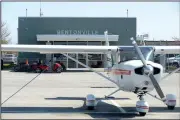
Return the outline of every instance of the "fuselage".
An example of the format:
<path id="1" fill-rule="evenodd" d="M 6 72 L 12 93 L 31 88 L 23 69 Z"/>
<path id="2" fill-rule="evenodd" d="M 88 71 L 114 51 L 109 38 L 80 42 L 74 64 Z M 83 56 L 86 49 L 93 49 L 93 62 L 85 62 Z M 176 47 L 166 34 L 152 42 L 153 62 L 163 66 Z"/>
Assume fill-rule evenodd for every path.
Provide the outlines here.
<path id="1" fill-rule="evenodd" d="M 109 76 L 110 74 L 110 78 L 115 81 L 115 82 L 120 89 L 124 91 L 132 91 L 130 92 L 137 90 L 137 87 L 139 91 L 144 90 L 148 91 L 152 91 L 154 88 L 154 87 L 151 81 L 148 76 L 144 75 L 143 72 L 143 62 L 142 64 L 141 60 L 130 60 L 128 61 L 121 62 L 119 63 L 114 65 L 111 70 Z M 163 69 L 162 65 L 155 63 L 151 61 L 147 61 L 147 64 L 152 66 L 154 68 L 154 72 L 153 73 L 158 82 L 160 82 L 163 73 Z"/>

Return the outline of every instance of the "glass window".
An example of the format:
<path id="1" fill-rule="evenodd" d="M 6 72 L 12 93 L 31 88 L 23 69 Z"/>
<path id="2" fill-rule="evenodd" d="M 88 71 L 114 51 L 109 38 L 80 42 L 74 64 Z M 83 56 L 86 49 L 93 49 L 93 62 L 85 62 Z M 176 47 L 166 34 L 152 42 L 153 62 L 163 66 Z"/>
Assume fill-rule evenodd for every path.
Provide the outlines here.
<path id="1" fill-rule="evenodd" d="M 68 53 L 68 57 L 69 56 L 76 59 L 76 54 L 72 53 Z"/>
<path id="2" fill-rule="evenodd" d="M 80 60 L 78 61 L 86 65 L 86 60 L 84 59 L 85 60 Z M 85 67 L 79 64 L 78 63 L 78 68 L 85 68 Z"/>
<path id="3" fill-rule="evenodd" d="M 102 60 L 102 54 L 88 54 L 88 59 L 91 60 Z"/>
<path id="4" fill-rule="evenodd" d="M 180 55 L 178 55 L 174 58 L 180 58 Z"/>
<path id="5" fill-rule="evenodd" d="M 56 60 L 60 61 L 64 61 L 67 60 L 67 57 L 61 54 L 54 54 L 54 57 L 56 57 Z M 58 42 L 54 42 L 54 45 L 67 45 L 67 41 L 56 41 Z"/>
<path id="6" fill-rule="evenodd" d="M 78 58 L 79 60 L 86 59 L 86 54 L 78 54 Z"/>
<path id="7" fill-rule="evenodd" d="M 54 42 L 54 45 L 67 45 L 67 41 L 57 41 L 59 42 Z"/>
<path id="8" fill-rule="evenodd" d="M 78 61 L 81 62 L 86 65 L 86 54 L 78 54 Z M 85 67 L 79 64 L 78 63 L 78 68 L 85 68 Z"/>
<path id="9" fill-rule="evenodd" d="M 68 58 L 68 68 L 76 68 L 76 62 Z M 76 59 L 76 54 L 71 53 L 73 54 L 69 53 L 68 52 L 68 56 L 72 57 L 72 58 Z"/>
<path id="10" fill-rule="evenodd" d="M 97 61 L 93 60 L 95 61 L 89 61 L 88 66 L 92 68 L 102 68 L 103 66 L 103 61 Z"/>
<path id="11" fill-rule="evenodd" d="M 68 68 L 76 68 L 76 62 L 70 59 L 68 59 Z"/>
<path id="12" fill-rule="evenodd" d="M 68 41 L 68 45 L 87 45 L 87 41 Z"/>
<path id="13" fill-rule="evenodd" d="M 56 57 L 56 60 L 60 61 L 64 61 L 67 60 L 67 57 L 61 54 L 54 54 L 54 57 Z"/>
<path id="14" fill-rule="evenodd" d="M 10 54 L 6 54 L 8 55 L 5 55 L 5 57 L 12 57 L 14 56 Z"/>
<path id="15" fill-rule="evenodd" d="M 140 59 L 137 53 L 133 47 L 121 47 L 122 51 L 121 49 L 121 53 L 120 56 L 121 62 L 131 60 L 139 60 Z M 154 61 L 154 55 L 153 48 L 151 47 L 140 47 L 140 51 L 141 50 L 143 55 L 145 59 L 150 61 Z"/>
<path id="16" fill-rule="evenodd" d="M 97 45 L 102 45 L 102 42 L 100 41 L 88 41 L 88 45 L 94 45 L 99 46 Z"/>

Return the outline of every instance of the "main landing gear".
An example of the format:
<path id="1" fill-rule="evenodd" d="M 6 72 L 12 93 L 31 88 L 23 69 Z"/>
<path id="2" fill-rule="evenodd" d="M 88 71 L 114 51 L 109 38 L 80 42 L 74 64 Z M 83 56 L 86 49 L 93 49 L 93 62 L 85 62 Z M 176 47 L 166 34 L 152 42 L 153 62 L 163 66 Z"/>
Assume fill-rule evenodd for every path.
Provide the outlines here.
<path id="1" fill-rule="evenodd" d="M 136 102 L 136 109 L 140 116 L 145 116 L 149 111 L 149 105 L 147 101 L 145 101 L 144 96 L 144 94 L 140 94 L 139 96 L 138 94 L 139 99 L 140 100 Z M 92 94 L 88 94 L 86 97 L 86 106 L 88 110 L 94 110 L 97 104 L 97 101 L 94 95 Z M 163 101 L 166 104 L 168 109 L 171 110 L 173 110 L 175 108 L 176 102 L 176 96 L 172 94 L 167 94 L 166 96 L 166 100 Z M 118 89 L 107 96 L 104 98 L 107 98 L 108 99 L 110 95 L 111 95 L 117 92 L 118 91 L 120 90 Z M 155 98 L 159 100 L 162 100 L 158 98 L 157 97 L 152 95 L 149 93 L 146 94 L 150 95 Z"/>
<path id="2" fill-rule="evenodd" d="M 94 110 L 98 102 L 93 94 L 88 94 L 86 97 L 86 103 L 85 101 L 87 109 L 90 110 Z M 104 99 L 112 99 L 115 97 L 109 97 L 119 91 L 121 90 L 119 89 L 116 90 L 108 95 L 104 97 L 106 98 Z"/>
<path id="3" fill-rule="evenodd" d="M 86 97 L 86 106 L 88 110 L 94 110 L 97 104 L 95 96 L 92 94 L 88 94 Z"/>
<path id="4" fill-rule="evenodd" d="M 172 94 L 168 94 L 167 93 L 166 98 L 165 104 L 166 104 L 168 109 L 170 110 L 174 110 L 174 109 L 176 105 L 176 96 Z"/>
<path id="5" fill-rule="evenodd" d="M 147 112 L 148 114 L 149 109 L 149 105 L 148 104 L 145 100 L 143 96 L 144 95 L 139 95 L 139 101 L 136 102 L 136 107 L 137 113 L 138 111 L 140 116 L 145 116 L 146 114 Z M 148 94 L 155 98 L 164 102 L 167 106 L 168 110 L 173 110 L 175 108 L 176 104 L 176 96 L 172 94 L 167 94 L 165 100 L 164 101 L 160 99 L 155 96 L 154 96 L 149 93 L 146 94 Z"/>

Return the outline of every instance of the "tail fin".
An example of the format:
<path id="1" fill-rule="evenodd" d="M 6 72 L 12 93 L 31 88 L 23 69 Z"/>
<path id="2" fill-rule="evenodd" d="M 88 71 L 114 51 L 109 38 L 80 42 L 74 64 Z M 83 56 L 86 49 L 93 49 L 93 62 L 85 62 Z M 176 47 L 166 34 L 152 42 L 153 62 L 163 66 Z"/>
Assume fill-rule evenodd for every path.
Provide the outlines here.
<path id="1" fill-rule="evenodd" d="M 113 58 L 110 50 L 109 53 L 106 54 L 106 59 L 107 57 L 106 63 L 106 67 L 108 70 L 109 72 L 109 68 L 110 70 L 113 65 Z M 105 37 L 105 41 L 106 39 L 105 44 L 107 46 L 109 46 L 108 33 L 108 31 L 105 31 L 104 33 Z"/>

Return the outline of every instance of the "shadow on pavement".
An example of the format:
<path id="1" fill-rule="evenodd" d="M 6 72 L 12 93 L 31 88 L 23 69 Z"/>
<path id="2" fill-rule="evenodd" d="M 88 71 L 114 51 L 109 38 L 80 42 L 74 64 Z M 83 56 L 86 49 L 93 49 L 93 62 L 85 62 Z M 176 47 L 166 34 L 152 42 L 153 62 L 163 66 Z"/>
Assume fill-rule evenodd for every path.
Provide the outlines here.
<path id="1" fill-rule="evenodd" d="M 87 110 L 84 102 L 83 106 L 77 108 L 71 107 L 2 107 L 1 109 L 1 113 L 24 113 L 22 114 L 29 113 L 61 113 L 70 115 L 71 114 L 81 113 L 82 114 L 86 114 L 92 117 L 93 118 L 106 118 L 104 119 L 111 118 L 132 118 L 138 116 L 138 114 L 134 112 L 135 113 L 121 113 L 119 109 L 115 106 L 102 101 L 99 101 L 95 110 Z M 85 99 L 77 98 L 75 99 L 69 99 L 72 100 L 83 100 Z"/>

